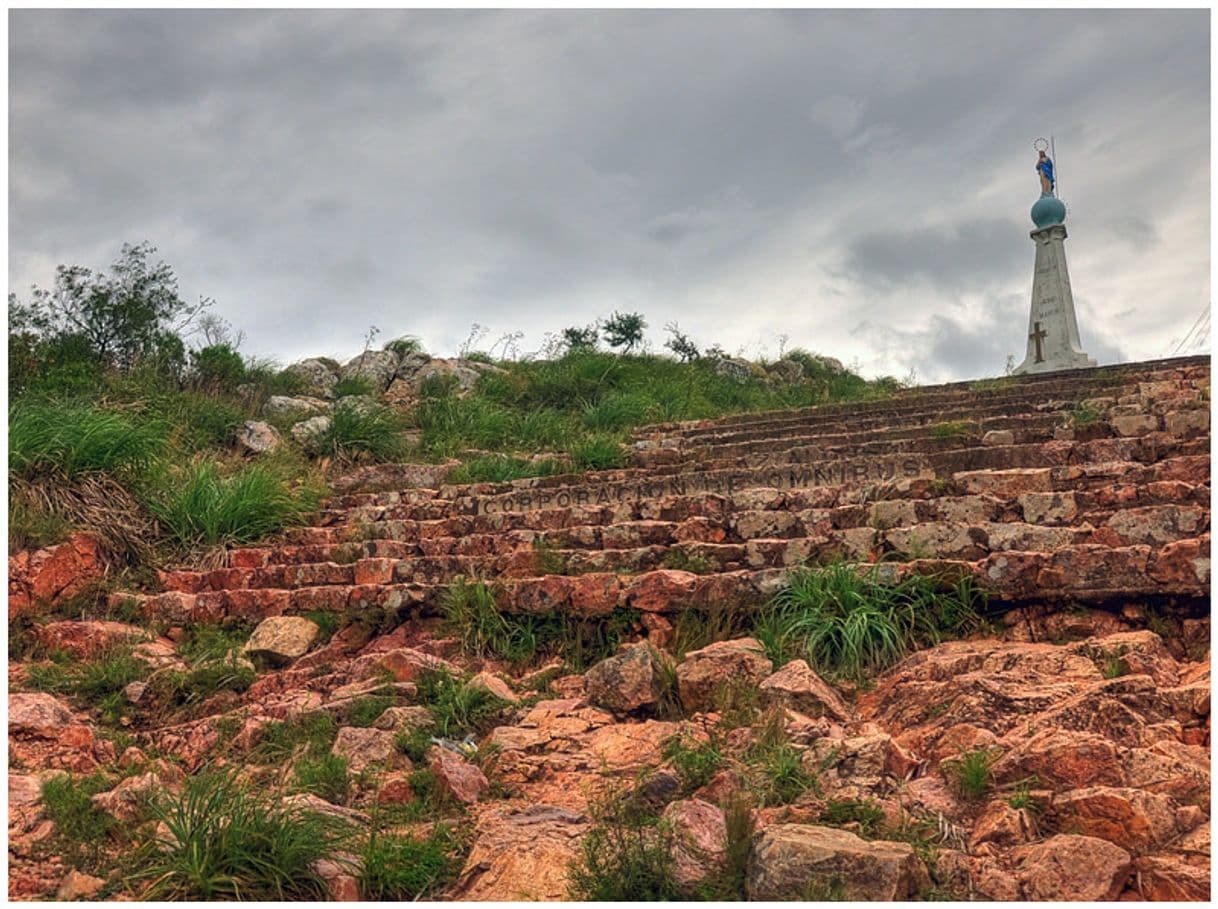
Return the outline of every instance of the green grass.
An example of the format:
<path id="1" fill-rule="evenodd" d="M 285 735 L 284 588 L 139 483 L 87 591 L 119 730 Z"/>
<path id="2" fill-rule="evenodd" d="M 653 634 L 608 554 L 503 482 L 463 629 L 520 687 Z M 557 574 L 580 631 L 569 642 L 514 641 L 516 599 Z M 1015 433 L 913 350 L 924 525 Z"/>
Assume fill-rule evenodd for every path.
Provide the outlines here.
<path id="1" fill-rule="evenodd" d="M 967 578 L 948 588 L 916 574 L 894 585 L 882 582 L 874 569 L 862 571 L 844 563 L 821 568 L 797 570 L 790 575 L 789 585 L 775 595 L 760 616 L 755 632 L 777 666 L 802 656 L 819 672 L 860 681 L 886 668 L 917 647 L 936 644 L 945 637 L 960 637 L 978 626 L 981 595 Z"/>
<path id="2" fill-rule="evenodd" d="M 204 773 L 188 778 L 180 795 L 168 795 L 152 804 L 154 819 L 165 826 L 168 842 L 151 843 L 132 859 L 137 869 L 132 880 L 144 884 L 142 898 L 174 900 L 325 900 L 328 888 L 314 868 L 314 862 L 335 856 L 342 834 L 333 820 L 306 810 L 283 806 L 274 795 L 253 791 L 226 773 Z"/>
<path id="3" fill-rule="evenodd" d="M 278 763 L 288 759 L 298 750 L 310 755 L 324 754 L 330 750 L 337 735 L 338 726 L 335 720 L 328 714 L 318 712 L 297 715 L 281 721 L 271 721 L 262 728 L 260 737 L 251 754 L 252 758 L 261 762 Z"/>
<path id="4" fill-rule="evenodd" d="M 98 709 L 102 719 L 111 723 L 118 722 L 128 707 L 122 691 L 131 682 L 146 678 L 150 672 L 148 665 L 134 656 L 130 646 L 120 645 L 109 649 L 92 660 L 79 662 L 62 653 L 52 654 L 51 662 L 30 665 L 27 681 L 31 688 L 56 694 L 69 694 L 77 698 L 87 706 Z"/>
<path id="5" fill-rule="evenodd" d="M 1008 799 L 1008 805 L 1013 809 L 1035 811 L 1037 808 L 1037 804 L 1031 793 L 1031 786 L 1029 782 L 1023 781 L 1017 785 L 1015 790 Z"/>
<path id="6" fill-rule="evenodd" d="M 357 727 L 371 727 L 382 714 L 398 700 L 395 696 L 381 694 L 355 698 L 346 709 L 346 725 Z"/>
<path id="7" fill-rule="evenodd" d="M 459 868 L 453 857 L 454 840 L 446 825 L 439 824 L 424 838 L 386 834 L 376 830 L 371 834 L 363 851 L 359 880 L 361 897 L 366 900 L 385 901 L 415 900 L 433 895 L 455 875 Z"/>
<path id="8" fill-rule="evenodd" d="M 667 569 L 685 571 L 699 575 L 711 573 L 713 569 L 711 562 L 703 555 L 696 553 L 690 553 L 683 549 L 677 548 L 670 548 L 666 552 L 662 561 L 662 567 Z M 681 612 L 682 617 L 687 613 Z"/>
<path id="9" fill-rule="evenodd" d="M 9 411 L 9 470 L 27 478 L 53 470 L 69 478 L 93 471 L 120 472 L 136 472 L 146 469 L 161 455 L 166 439 L 166 428 L 160 423 L 145 419 L 138 419 L 90 405 L 78 403 L 35 403 L 22 401 L 11 405 Z"/>
<path id="10" fill-rule="evenodd" d="M 431 746 L 432 734 L 430 730 L 417 727 L 400 730 L 395 737 L 394 745 L 397 750 L 409 757 L 414 764 L 424 761 L 428 750 Z"/>
<path id="11" fill-rule="evenodd" d="M 699 742 L 686 735 L 680 734 L 667 740 L 662 746 L 662 755 L 672 766 L 681 782 L 682 792 L 686 795 L 707 784 L 726 760 L 722 745 L 715 737 L 705 742 Z"/>
<path id="12" fill-rule="evenodd" d="M 268 467 L 255 465 L 228 476 L 223 475 L 216 463 L 196 462 L 176 476 L 168 475 L 159 478 L 147 498 L 148 507 L 175 539 L 184 545 L 235 543 L 247 543 L 301 522 L 316 507 L 318 499 L 315 492 L 307 489 L 294 490 L 278 475 Z"/>
<path id="13" fill-rule="evenodd" d="M 806 767 L 803 758 L 805 753 L 791 742 L 785 728 L 785 710 L 772 708 L 765 715 L 760 726 L 756 729 L 753 741 L 744 756 L 749 767 L 751 787 L 759 803 L 764 806 L 771 806 L 788 804 L 810 789 L 819 794 L 820 788 L 817 774 Z"/>
<path id="14" fill-rule="evenodd" d="M 946 763 L 946 769 L 956 792 L 965 798 L 973 800 L 979 799 L 988 793 L 992 786 L 992 767 L 1001 755 L 997 752 L 983 747 L 962 751 L 958 758 Z"/>
<path id="15" fill-rule="evenodd" d="M 569 898 L 573 900 L 623 902 L 664 901 L 680 899 L 680 893 L 674 878 L 671 852 L 671 831 L 654 816 L 638 811 L 634 806 L 638 800 L 626 798 L 620 792 L 611 794 L 588 808 L 593 825 L 580 844 L 580 852 L 569 868 Z"/>
<path id="16" fill-rule="evenodd" d="M 588 438 L 576 445 L 571 452 L 574 463 L 578 468 L 588 471 L 597 471 L 615 469 L 626 466 L 627 461 L 625 450 L 617 440 L 610 436 L 596 435 Z"/>
<path id="17" fill-rule="evenodd" d="M 429 670 L 420 675 L 417 681 L 419 703 L 429 708 L 437 735 L 457 739 L 469 734 L 480 734 L 497 725 L 508 703 L 483 689 L 468 686 L 465 681 L 443 670 Z"/>
<path id="18" fill-rule="evenodd" d="M 297 790 L 314 794 L 327 801 L 336 804 L 344 804 L 351 792 L 351 781 L 348 769 L 348 758 L 328 753 L 315 756 L 307 756 L 300 759 L 294 767 L 294 783 Z"/>
<path id="19" fill-rule="evenodd" d="M 978 435 L 979 430 L 975 422 L 966 420 L 940 423 L 931 427 L 931 436 L 936 439 L 947 440 L 958 440 Z"/>
<path id="20" fill-rule="evenodd" d="M 868 799 L 831 799 L 821 812 L 820 821 L 831 826 L 856 825 L 858 833 L 865 838 L 872 838 L 879 833 L 884 816 L 881 806 L 875 801 Z"/>
<path id="21" fill-rule="evenodd" d="M 535 460 L 505 455 L 488 455 L 471 459 L 454 468 L 445 480 L 447 484 L 458 485 L 484 482 L 503 483 L 519 479 L 554 475 L 564 472 L 567 468 L 559 461 L 552 459 Z"/>
<path id="22" fill-rule="evenodd" d="M 367 459 L 375 461 L 390 461 L 402 458 L 408 452 L 404 436 L 405 422 L 398 413 L 382 405 L 363 402 L 351 403 L 341 401 L 334 407 L 329 428 L 320 436 L 313 448 L 316 453 L 358 459 Z"/>
<path id="23" fill-rule="evenodd" d="M 53 776 L 42 783 L 41 796 L 45 815 L 55 824 L 55 840 L 64 857 L 71 863 L 86 868 L 93 868 L 98 858 L 100 850 L 115 829 L 116 821 L 109 815 L 98 810 L 91 802 L 92 795 L 111 789 L 112 785 L 100 772 L 92 775 L 72 777 L 66 774 Z"/>
<path id="24" fill-rule="evenodd" d="M 333 388 L 333 393 L 336 398 L 355 396 L 371 396 L 375 394 L 375 388 L 370 380 L 357 376 L 340 379 Z"/>

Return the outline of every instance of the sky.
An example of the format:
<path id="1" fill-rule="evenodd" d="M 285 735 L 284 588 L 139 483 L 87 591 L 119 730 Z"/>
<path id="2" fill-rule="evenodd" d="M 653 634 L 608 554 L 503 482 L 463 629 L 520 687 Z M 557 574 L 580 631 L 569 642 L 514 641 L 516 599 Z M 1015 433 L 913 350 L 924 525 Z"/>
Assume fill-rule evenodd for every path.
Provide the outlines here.
<path id="1" fill-rule="evenodd" d="M 435 354 L 456 353 L 478 323 L 484 349 L 514 331 L 522 354 L 542 349 L 546 334 L 625 310 L 645 314 L 651 348 L 661 350 L 671 321 L 698 342 L 756 358 L 798 347 L 836 357 L 864 373 L 933 382 L 1003 374 L 1008 355 L 1024 359 L 1034 254 L 1028 210 L 1039 194 L 1033 140 L 1053 135 L 1069 233 L 1066 249 L 1084 349 L 1103 364 L 1169 355 L 1210 302 L 1209 11 L 1028 11 L 250 11 L 28 10 L 10 12 L 9 280 L 19 297 L 52 284 L 57 263 L 107 268 L 125 242 L 150 241 L 178 276 L 183 297 L 215 299 L 214 311 L 245 333 L 242 352 L 287 363 L 306 356 L 353 357 L 374 325 L 382 341 L 414 334 Z"/>

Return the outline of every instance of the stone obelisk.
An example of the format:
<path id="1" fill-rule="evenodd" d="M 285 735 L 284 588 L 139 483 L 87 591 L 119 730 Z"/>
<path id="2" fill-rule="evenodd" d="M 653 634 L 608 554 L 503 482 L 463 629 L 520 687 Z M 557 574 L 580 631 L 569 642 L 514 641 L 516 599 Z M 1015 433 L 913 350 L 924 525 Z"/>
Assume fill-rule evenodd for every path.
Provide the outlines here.
<path id="1" fill-rule="evenodd" d="M 1056 197 L 1052 161 L 1041 151 L 1037 167 L 1040 177 L 1042 194 L 1031 210 L 1031 216 L 1036 228 L 1030 232 L 1036 251 L 1026 355 L 1022 363 L 1013 370 L 1014 374 L 1030 374 L 1096 366 L 1096 361 L 1082 350 L 1063 245 L 1068 233 L 1064 224 L 1066 213 L 1065 205 Z"/>

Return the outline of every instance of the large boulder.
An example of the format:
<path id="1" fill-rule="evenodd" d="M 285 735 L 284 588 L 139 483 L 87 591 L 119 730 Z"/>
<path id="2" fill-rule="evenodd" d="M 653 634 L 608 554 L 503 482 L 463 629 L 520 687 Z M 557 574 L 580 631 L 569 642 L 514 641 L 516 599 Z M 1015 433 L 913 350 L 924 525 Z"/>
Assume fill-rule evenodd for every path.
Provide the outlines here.
<path id="1" fill-rule="evenodd" d="M 451 751 L 438 745 L 434 745 L 427 751 L 428 765 L 435 777 L 437 785 L 441 792 L 457 802 L 468 805 L 476 803 L 485 793 L 489 787 L 489 782 L 479 767 L 466 761 L 462 757 Z"/>
<path id="2" fill-rule="evenodd" d="M 657 657 L 648 643 L 641 643 L 629 647 L 593 666 L 585 675 L 587 700 L 592 704 L 622 714 L 656 706 L 661 694 L 661 683 L 656 663 Z"/>
<path id="3" fill-rule="evenodd" d="M 56 738 L 63 727 L 72 722 L 72 713 L 66 706 L 50 694 L 42 693 L 14 692 L 9 695 L 8 704 L 8 721 L 10 733 L 23 733 L 46 738 Z"/>
<path id="4" fill-rule="evenodd" d="M 458 396 L 464 396 L 472 389 L 482 375 L 491 372 L 502 372 L 501 368 L 494 365 L 471 360 L 430 358 L 420 364 L 417 357 L 406 358 L 400 366 L 385 395 L 387 400 L 400 406 L 411 406 L 421 397 L 424 386 L 430 383 L 438 383 L 452 386 Z"/>
<path id="5" fill-rule="evenodd" d="M 1080 901 L 1113 900 L 1120 894 L 1132 871 L 1132 859 L 1128 852 L 1104 840 L 1093 837 L 1063 834 L 1035 844 L 1017 847 L 1010 853 L 1024 898 L 1029 900 Z"/>
<path id="6" fill-rule="evenodd" d="M 286 367 L 285 371 L 300 377 L 305 383 L 310 394 L 325 398 L 331 396 L 338 379 L 338 373 L 337 364 L 325 358 L 309 358 Z"/>
<path id="7" fill-rule="evenodd" d="M 827 716 L 840 721 L 849 721 L 850 711 L 837 693 L 814 672 L 804 660 L 798 659 L 790 662 L 761 682 L 760 687 L 763 699 L 770 703 L 778 703 L 789 708 L 814 717 Z"/>
<path id="8" fill-rule="evenodd" d="M 246 421 L 237 429 L 236 436 L 237 443 L 245 450 L 257 454 L 267 453 L 276 449 L 280 443 L 280 435 L 274 427 L 263 421 Z"/>
<path id="9" fill-rule="evenodd" d="M 353 772 L 357 773 L 372 765 L 394 766 L 409 765 L 409 759 L 395 749 L 395 732 L 375 728 L 353 727 L 343 727 L 339 729 L 331 753 L 347 759 L 349 769 Z"/>
<path id="10" fill-rule="evenodd" d="M 772 674 L 772 663 L 759 642 L 750 637 L 727 641 L 717 642 L 699 650 L 688 653 L 676 669 L 681 704 L 687 711 L 705 711 L 714 709 L 719 693 L 727 683 L 759 684 Z"/>
<path id="11" fill-rule="evenodd" d="M 264 417 L 278 421 L 298 421 L 317 416 L 328 414 L 332 408 L 330 402 L 319 398 L 302 396 L 273 395 L 263 404 L 262 413 Z"/>
<path id="12" fill-rule="evenodd" d="M 282 666 L 304 655 L 317 639 L 320 629 L 316 623 L 300 616 L 273 616 L 261 621 L 243 648 L 243 653 L 255 661 L 261 661 L 273 666 Z"/>
<path id="13" fill-rule="evenodd" d="M 297 423 L 291 427 L 291 435 L 301 446 L 310 451 L 316 451 L 322 439 L 332 426 L 332 418 L 328 416 L 316 416 Z"/>
<path id="14" fill-rule="evenodd" d="M 572 862 L 579 856 L 579 843 L 590 827 L 584 814 L 545 804 L 535 804 L 522 809 L 496 808 L 478 815 L 473 831 L 473 845 L 462 871 L 447 898 L 475 901 L 561 901 L 569 898 L 569 873 Z"/>
<path id="15" fill-rule="evenodd" d="M 9 557 L 9 591 L 8 606 L 10 619 L 39 605 L 53 605 L 78 593 L 89 584 L 101 578 L 105 572 L 98 540 L 92 533 L 72 533 L 63 543 L 32 552 L 22 551 Z"/>
<path id="16" fill-rule="evenodd" d="M 339 375 L 341 381 L 353 380 L 366 382 L 371 388 L 374 394 L 378 395 L 387 389 L 397 370 L 401 359 L 400 355 L 394 350 L 371 351 L 367 350 L 352 359 L 341 368 Z"/>
<path id="17" fill-rule="evenodd" d="M 751 378 L 758 377 L 764 378 L 766 374 L 762 368 L 744 359 L 727 357 L 723 357 L 713 361 L 713 369 L 717 375 L 737 381 L 744 382 Z"/>
<path id="18" fill-rule="evenodd" d="M 793 360 L 783 359 L 771 365 L 768 370 L 770 377 L 778 382 L 786 384 L 794 384 L 804 379 L 804 370 L 802 364 Z"/>
<path id="19" fill-rule="evenodd" d="M 1066 829 L 1108 841 L 1136 855 L 1150 851 L 1178 834 L 1174 805 L 1170 797 L 1141 789 L 1098 786 L 1068 792 L 1055 798 L 1052 807 L 1057 829 Z"/>
<path id="20" fill-rule="evenodd" d="M 749 900 L 804 900 L 837 897 L 854 901 L 902 901 L 916 897 L 928 886 L 929 878 L 926 869 L 909 844 L 883 841 L 867 841 L 842 829 L 798 824 L 775 824 L 767 827 L 755 837 L 748 863 L 746 886 Z"/>
<path id="21" fill-rule="evenodd" d="M 670 824 L 672 833 L 670 852 L 672 858 L 674 880 L 683 891 L 691 894 L 697 885 L 720 870 L 727 861 L 727 830 L 724 812 L 717 806 L 697 798 L 670 803 L 663 813 L 663 819 Z"/>

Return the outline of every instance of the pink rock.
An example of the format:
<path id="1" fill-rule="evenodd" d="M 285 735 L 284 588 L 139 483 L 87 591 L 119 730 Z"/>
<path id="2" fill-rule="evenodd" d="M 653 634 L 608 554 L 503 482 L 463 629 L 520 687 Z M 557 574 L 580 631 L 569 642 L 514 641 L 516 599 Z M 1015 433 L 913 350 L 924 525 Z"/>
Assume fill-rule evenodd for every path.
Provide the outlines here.
<path id="1" fill-rule="evenodd" d="M 707 802 L 694 798 L 670 803 L 662 814 L 672 827 L 671 851 L 674 878 L 679 887 L 689 890 L 722 867 L 727 859 L 727 834 L 725 816 L 720 808 Z"/>
<path id="2" fill-rule="evenodd" d="M 1115 899 L 1124 887 L 1132 871 L 1132 860 L 1128 852 L 1104 840 L 1092 837 L 1072 835 L 1057 835 L 1043 842 L 1017 847 L 1010 854 L 1025 899 L 1087 901 Z"/>
<path id="3" fill-rule="evenodd" d="M 481 769 L 463 759 L 458 755 L 442 747 L 432 745 L 427 754 L 430 767 L 442 792 L 462 804 L 475 804 L 489 787 L 489 783 Z"/>
<path id="4" fill-rule="evenodd" d="M 57 738 L 64 726 L 72 723 L 72 714 L 68 707 L 51 695 L 44 693 L 14 692 L 9 695 L 8 706 L 8 720 L 10 733 L 23 733 L 46 738 Z"/>
<path id="5" fill-rule="evenodd" d="M 676 670 L 681 704 L 690 711 L 714 709 L 716 696 L 728 681 L 758 685 L 772 673 L 772 664 L 760 643 L 750 637 L 714 643 L 700 650 L 688 653 Z"/>

